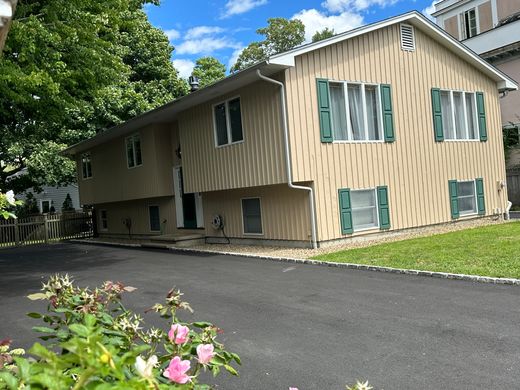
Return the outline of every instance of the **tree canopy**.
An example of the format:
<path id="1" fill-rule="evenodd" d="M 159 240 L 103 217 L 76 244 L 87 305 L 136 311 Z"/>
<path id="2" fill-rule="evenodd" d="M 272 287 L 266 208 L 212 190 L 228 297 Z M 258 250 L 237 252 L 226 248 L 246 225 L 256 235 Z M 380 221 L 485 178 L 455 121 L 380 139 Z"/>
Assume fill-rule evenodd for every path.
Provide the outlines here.
<path id="1" fill-rule="evenodd" d="M 6 188 L 7 177 L 27 167 L 29 174 L 9 182 L 9 187 L 18 191 L 41 184 L 63 184 L 74 180 L 75 163 L 65 158 L 57 153 L 66 146 L 76 143 L 112 126 L 172 100 L 188 92 L 187 83 L 179 77 L 171 61 L 172 47 L 164 33 L 151 25 L 142 9 L 145 3 L 158 4 L 158 0 L 25 0 L 18 5 L 0 64 L 0 188 Z"/>
<path id="2" fill-rule="evenodd" d="M 240 54 L 236 62 L 230 70 L 234 72 L 244 69 L 274 54 L 289 50 L 303 43 L 305 39 L 305 26 L 300 20 L 296 19 L 290 20 L 283 18 L 270 18 L 266 27 L 258 29 L 256 33 L 266 36 L 264 40 L 250 43 Z"/>
<path id="3" fill-rule="evenodd" d="M 315 33 L 312 38 L 312 42 L 315 42 L 323 40 L 331 37 L 335 35 L 335 33 L 334 29 L 330 29 L 327 27 L 322 30 Z"/>
<path id="4" fill-rule="evenodd" d="M 208 56 L 209 57 L 203 57 L 198 59 L 192 73 L 192 75 L 197 77 L 201 88 L 211 84 L 225 77 L 226 69 L 225 65 L 220 62 L 216 58 Z"/>

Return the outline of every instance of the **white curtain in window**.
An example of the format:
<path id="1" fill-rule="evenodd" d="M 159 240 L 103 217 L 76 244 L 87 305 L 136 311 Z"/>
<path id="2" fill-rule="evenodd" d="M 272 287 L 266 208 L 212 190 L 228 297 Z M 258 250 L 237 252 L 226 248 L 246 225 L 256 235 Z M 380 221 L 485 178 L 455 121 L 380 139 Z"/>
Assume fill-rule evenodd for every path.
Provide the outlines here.
<path id="1" fill-rule="evenodd" d="M 350 84 L 348 86 L 348 94 L 349 108 L 350 120 L 352 135 L 352 140 L 361 140 L 365 139 L 363 125 L 363 112 L 362 108 L 361 87 L 360 85 Z"/>
<path id="2" fill-rule="evenodd" d="M 466 105 L 466 112 L 468 124 L 469 139 L 478 139 L 479 135 L 478 133 L 477 122 L 475 114 L 476 114 L 475 105 L 475 95 L 472 93 L 465 93 Z"/>
<path id="3" fill-rule="evenodd" d="M 454 139 L 455 135 L 453 126 L 452 109 L 450 94 L 450 92 L 446 91 L 441 91 L 441 100 L 442 118 L 442 122 L 444 131 L 444 135 L 446 139 Z"/>
<path id="4" fill-rule="evenodd" d="M 382 138 L 380 136 L 377 103 L 377 90 L 378 90 L 376 86 L 370 86 L 366 85 L 365 88 L 365 95 L 367 115 L 367 120 L 368 140 L 379 140 Z"/>
<path id="5" fill-rule="evenodd" d="M 337 83 L 330 83 L 330 93 L 332 109 L 333 130 L 334 136 L 334 140 L 348 140 L 348 131 L 346 115 L 346 110 L 344 90 L 343 84 Z"/>
<path id="6" fill-rule="evenodd" d="M 454 109 L 455 119 L 455 124 L 456 128 L 455 129 L 456 139 L 466 139 L 465 119 L 464 112 L 463 100 L 461 92 L 453 92 Z"/>

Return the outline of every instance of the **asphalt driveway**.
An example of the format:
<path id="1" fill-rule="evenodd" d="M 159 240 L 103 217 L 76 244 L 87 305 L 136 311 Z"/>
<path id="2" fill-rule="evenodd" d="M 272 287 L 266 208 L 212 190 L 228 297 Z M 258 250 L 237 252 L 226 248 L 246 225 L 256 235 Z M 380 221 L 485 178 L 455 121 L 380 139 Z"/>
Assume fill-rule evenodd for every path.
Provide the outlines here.
<path id="1" fill-rule="evenodd" d="M 229 350 L 239 353 L 243 362 L 239 379 L 224 375 L 213 381 L 221 389 L 287 389 L 291 386 L 307 389 L 344 389 L 344 385 L 358 379 L 369 379 L 376 389 L 449 389 L 520 388 L 520 287 L 483 284 L 423 277 L 273 262 L 235 257 L 69 244 L 0 250 L 0 338 L 9 337 L 15 340 L 15 345 L 27 346 L 36 340 L 29 329 L 39 321 L 24 317 L 25 312 L 44 309 L 41 302 L 31 302 L 23 297 L 39 289 L 41 280 L 56 272 L 68 272 L 82 285 L 94 286 L 105 280 L 120 280 L 139 289 L 128 296 L 128 306 L 140 311 L 161 300 L 168 289 L 175 285 L 183 291 L 195 310 L 193 320 L 208 320 L 225 329 L 222 339 Z M 144 316 L 148 323 L 157 323 L 152 313 Z"/>

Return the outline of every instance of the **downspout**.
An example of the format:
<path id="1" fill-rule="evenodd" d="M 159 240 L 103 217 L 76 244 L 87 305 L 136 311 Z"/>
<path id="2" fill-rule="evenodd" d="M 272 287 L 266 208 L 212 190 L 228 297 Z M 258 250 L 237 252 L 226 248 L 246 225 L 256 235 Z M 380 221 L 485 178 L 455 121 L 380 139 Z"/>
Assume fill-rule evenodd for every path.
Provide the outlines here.
<path id="1" fill-rule="evenodd" d="M 317 249 L 316 225 L 314 191 L 312 187 L 310 187 L 295 185 L 292 180 L 292 168 L 291 164 L 289 140 L 288 129 L 287 111 L 285 93 L 285 87 L 283 83 L 277 80 L 264 76 L 259 69 L 256 74 L 262 79 L 268 82 L 276 84 L 280 87 L 280 98 L 282 109 L 282 122 L 284 137 L 285 157 L 287 176 L 288 184 L 289 188 L 307 191 L 309 192 L 309 204 L 311 220 L 311 234 L 312 248 Z"/>

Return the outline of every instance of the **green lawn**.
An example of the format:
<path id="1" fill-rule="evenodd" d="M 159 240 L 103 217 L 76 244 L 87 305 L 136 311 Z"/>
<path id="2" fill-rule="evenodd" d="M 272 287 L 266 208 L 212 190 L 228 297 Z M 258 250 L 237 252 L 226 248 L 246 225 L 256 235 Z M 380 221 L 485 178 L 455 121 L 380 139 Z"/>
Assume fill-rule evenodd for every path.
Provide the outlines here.
<path id="1" fill-rule="evenodd" d="M 432 236 L 376 245 L 369 247 L 348 250 L 316 256 L 314 259 L 325 261 L 342 262 L 410 269 L 469 274 L 496 277 L 507 277 L 520 278 L 520 222 L 508 223 L 458 231 Z"/>

